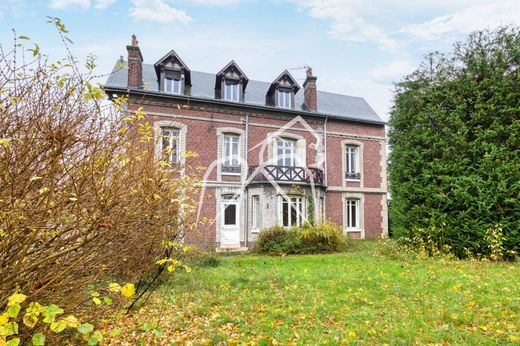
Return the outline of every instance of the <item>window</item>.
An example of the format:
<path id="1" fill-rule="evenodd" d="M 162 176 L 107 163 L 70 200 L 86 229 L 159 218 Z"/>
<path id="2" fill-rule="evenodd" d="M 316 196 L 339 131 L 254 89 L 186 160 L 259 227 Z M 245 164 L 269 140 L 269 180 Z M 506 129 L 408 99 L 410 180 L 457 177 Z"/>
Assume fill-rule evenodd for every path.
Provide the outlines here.
<path id="1" fill-rule="evenodd" d="M 240 136 L 232 134 L 224 134 L 223 145 L 223 151 L 222 149 L 223 157 L 223 166 L 228 167 L 240 167 L 239 158 L 239 146 Z"/>
<path id="2" fill-rule="evenodd" d="M 277 165 L 282 166 L 295 166 L 296 148 L 296 144 L 295 146 L 296 141 L 288 139 L 278 138 L 276 142 L 276 149 Z"/>
<path id="3" fill-rule="evenodd" d="M 260 229 L 260 197 L 258 196 L 252 196 L 252 230 L 257 231 Z"/>
<path id="4" fill-rule="evenodd" d="M 169 78 L 165 78 L 164 81 L 164 91 L 168 93 L 179 94 L 181 93 L 181 82 L 179 79 Z"/>
<path id="5" fill-rule="evenodd" d="M 358 180 L 360 179 L 359 160 L 359 146 L 347 145 L 345 148 L 346 157 L 345 160 L 345 179 L 349 179 Z"/>
<path id="6" fill-rule="evenodd" d="M 346 225 L 346 231 L 356 231 L 360 230 L 360 206 L 359 199 L 347 199 L 346 202 L 346 215 L 345 213 L 346 221 L 345 219 Z"/>
<path id="7" fill-rule="evenodd" d="M 291 102 L 291 93 L 287 91 L 280 91 L 279 89 L 278 94 L 278 106 L 284 108 L 290 108 L 292 107 Z"/>
<path id="8" fill-rule="evenodd" d="M 164 127 L 160 129 L 162 138 L 161 143 L 161 147 L 162 159 L 170 164 L 174 164 L 180 161 L 179 148 L 180 148 L 179 139 L 179 135 L 180 133 L 178 129 L 172 128 L 168 128 Z"/>
<path id="9" fill-rule="evenodd" d="M 224 196 L 223 199 L 223 225 L 226 226 L 236 226 L 238 221 L 237 215 L 238 205 L 238 201 L 229 196 Z"/>
<path id="10" fill-rule="evenodd" d="M 238 102 L 239 100 L 239 85 L 240 84 L 236 83 L 225 82 L 224 93 L 224 99 L 228 101 Z"/>
<path id="11" fill-rule="evenodd" d="M 283 226 L 287 227 L 294 226 L 300 226 L 303 222 L 305 218 L 304 216 L 303 199 L 302 197 L 290 197 L 290 200 L 287 200 L 281 196 L 280 197 L 282 203 L 281 208 L 281 213 L 280 217 Z"/>

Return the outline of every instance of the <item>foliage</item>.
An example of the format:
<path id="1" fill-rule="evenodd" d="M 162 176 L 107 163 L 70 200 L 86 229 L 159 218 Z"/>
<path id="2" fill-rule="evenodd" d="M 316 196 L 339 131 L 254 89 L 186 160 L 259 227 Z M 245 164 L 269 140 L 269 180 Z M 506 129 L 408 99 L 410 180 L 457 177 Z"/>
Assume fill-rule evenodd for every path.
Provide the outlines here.
<path id="1" fill-rule="evenodd" d="M 520 266 L 509 262 L 490 262 L 411 257 L 396 260 L 373 255 L 379 246 L 377 242 L 357 241 L 345 253 L 321 255 L 301 255 L 281 257 L 250 255 L 222 257 L 220 267 L 195 268 L 191 274 L 182 273 L 172 276 L 170 281 L 155 292 L 143 309 L 123 320 L 111 321 L 102 327 L 107 330 L 106 343 L 116 345 L 168 345 L 173 343 L 183 345 L 341 345 L 508 345 L 517 345 L 520 339 L 520 306 L 517 301 L 520 294 Z M 118 330 L 118 336 L 110 336 L 110 330 Z M 162 333 L 157 335 L 153 328 L 162 328 Z M 151 321 L 155 323 L 145 330 L 144 325 Z"/>
<path id="2" fill-rule="evenodd" d="M 275 226 L 261 231 L 255 244 L 255 251 L 262 253 L 281 254 L 301 254 L 322 253 L 342 251 L 346 248 L 347 239 L 343 234 L 342 229 L 332 223 L 328 222 L 314 226 L 308 223 L 306 223 L 300 227 L 294 227 L 288 230 L 281 226 Z"/>
<path id="3" fill-rule="evenodd" d="M 163 273 L 184 265 L 174 257 L 174 247 L 184 249 L 176 243 L 183 238 L 184 230 L 195 226 L 189 222 L 195 204 L 191 201 L 198 182 L 188 174 L 181 175 L 180 171 L 190 167 L 174 166 L 157 158 L 153 146 L 156 136 L 148 118 L 141 110 L 131 112 L 126 110 L 126 99 L 122 96 L 108 103 L 103 90 L 96 85 L 95 58 L 88 57 L 83 67 L 70 53 L 70 39 L 63 35 L 68 31 L 59 19 L 51 18 L 68 52 L 67 58 L 52 63 L 37 44 L 33 44 L 31 61 L 24 60 L 26 46 L 19 42 L 31 42 L 27 36 L 18 36 L 11 50 L 0 49 L 0 309 L 9 308 L 11 315 L 16 315 L 15 308 L 11 307 L 9 297 L 16 297 L 16 292 L 23 292 L 31 302 L 39 302 L 50 309 L 41 312 L 50 323 L 61 309 L 74 312 L 90 307 L 112 305 L 112 297 L 89 291 L 115 279 L 129 283 L 122 286 L 114 284 L 108 290 L 138 300 L 158 282 Z M 34 333 L 32 323 L 38 315 L 34 305 L 29 305 L 28 323 L 20 324 L 19 334 Z M 33 334 L 36 343 L 45 342 L 41 334 Z M 55 331 L 64 328 L 63 323 L 50 327 Z"/>
<path id="4" fill-rule="evenodd" d="M 69 315 L 62 317 L 65 311 L 59 306 L 52 304 L 46 306 L 34 301 L 29 303 L 26 302 L 27 296 L 20 293 L 15 293 L 8 297 L 6 309 L 0 315 L 0 345 L 16 345 L 23 343 L 24 339 L 31 339 L 32 345 L 39 346 L 45 345 L 47 339 L 46 334 L 52 333 L 59 334 L 66 330 L 75 330 L 82 335 L 84 340 L 90 345 L 97 345 L 103 338 L 102 333 L 98 330 L 94 330 L 94 326 L 89 323 L 82 323 L 73 315 Z M 134 284 L 128 283 L 122 287 L 116 283 L 109 284 L 109 291 L 120 293 L 123 297 L 132 298 L 135 293 Z M 93 291 L 92 296 L 93 302 L 97 305 L 103 304 L 99 298 L 99 293 Z M 34 332 L 32 336 L 23 335 L 20 331 L 20 327 L 24 327 Z M 112 300 L 109 295 L 105 295 L 103 300 L 105 304 L 110 305 Z M 24 308 L 25 312 L 21 313 Z"/>
<path id="5" fill-rule="evenodd" d="M 391 149 L 389 169 L 392 198 L 390 213 L 394 235 L 407 238 L 422 237 L 424 230 L 434 230 L 429 239 L 439 248 L 447 244 L 456 256 L 463 257 L 469 253 L 487 256 L 492 253 L 487 232 L 498 224 L 503 235 L 502 249 L 512 254 L 520 250 L 520 136 L 520 32 L 518 28 L 503 28 L 493 32 L 478 32 L 471 34 L 466 43 L 457 43 L 451 54 L 431 53 L 417 70 L 396 85 L 394 105 L 391 112 L 389 137 Z"/>

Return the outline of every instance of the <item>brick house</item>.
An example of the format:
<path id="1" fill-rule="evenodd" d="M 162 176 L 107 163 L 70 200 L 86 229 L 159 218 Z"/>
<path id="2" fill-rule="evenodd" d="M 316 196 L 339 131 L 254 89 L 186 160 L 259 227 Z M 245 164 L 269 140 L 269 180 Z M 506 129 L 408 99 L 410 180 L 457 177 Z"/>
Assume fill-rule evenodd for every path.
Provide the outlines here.
<path id="1" fill-rule="evenodd" d="M 216 73 L 193 72 L 173 49 L 154 64 L 145 64 L 135 36 L 132 36 L 132 44 L 127 46 L 128 60 L 120 59 L 104 86 L 110 98 L 124 94 L 128 95 L 128 112 L 143 107 L 156 133 L 156 151 L 167 155 L 167 161 L 184 163 L 191 167 L 204 167 L 206 171 L 202 178 L 204 187 L 201 191 L 199 216 L 214 221 L 200 225 L 196 234 L 186 234 L 187 241 L 217 248 L 248 248 L 261 230 L 276 224 L 287 226 L 298 225 L 308 219 L 329 220 L 343 227 L 344 231 L 353 239 L 385 237 L 388 232 L 385 129 L 384 123 L 363 98 L 317 91 L 317 78 L 309 67 L 302 88 L 286 69 L 270 83 L 251 80 L 233 60 Z M 184 158 L 182 153 L 187 150 L 198 153 L 197 157 Z"/>

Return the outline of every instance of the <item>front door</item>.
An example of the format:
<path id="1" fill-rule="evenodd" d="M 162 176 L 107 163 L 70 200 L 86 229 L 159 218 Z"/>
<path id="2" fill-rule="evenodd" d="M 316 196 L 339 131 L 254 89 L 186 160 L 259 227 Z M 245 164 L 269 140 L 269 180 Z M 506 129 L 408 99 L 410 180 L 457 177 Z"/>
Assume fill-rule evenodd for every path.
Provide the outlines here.
<path id="1" fill-rule="evenodd" d="M 231 197 L 224 196 L 222 200 L 221 217 L 221 225 L 220 240 L 221 246 L 240 246 L 239 227 L 239 201 Z"/>

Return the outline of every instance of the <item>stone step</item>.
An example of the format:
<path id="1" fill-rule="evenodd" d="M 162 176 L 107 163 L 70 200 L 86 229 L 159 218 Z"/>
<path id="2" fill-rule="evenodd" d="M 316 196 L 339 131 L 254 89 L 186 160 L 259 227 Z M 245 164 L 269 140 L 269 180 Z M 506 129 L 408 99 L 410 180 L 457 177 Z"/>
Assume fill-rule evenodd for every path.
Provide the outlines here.
<path id="1" fill-rule="evenodd" d="M 216 248 L 216 252 L 219 253 L 240 252 L 247 252 L 248 250 L 248 248 L 247 247 L 235 246 L 221 246 L 223 247 Z"/>

